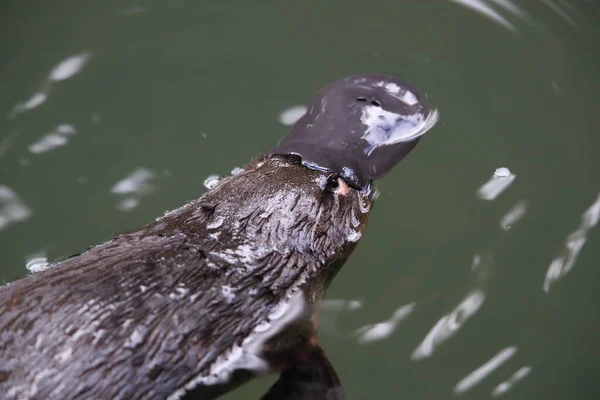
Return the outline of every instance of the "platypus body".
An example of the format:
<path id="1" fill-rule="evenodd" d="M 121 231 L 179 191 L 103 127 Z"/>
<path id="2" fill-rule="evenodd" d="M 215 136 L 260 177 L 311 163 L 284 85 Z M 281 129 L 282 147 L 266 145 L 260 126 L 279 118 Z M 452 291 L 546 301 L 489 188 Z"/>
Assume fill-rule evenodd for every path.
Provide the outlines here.
<path id="1" fill-rule="evenodd" d="M 365 75 L 346 78 L 325 88 L 313 98 L 308 111 L 277 146 L 261 155 L 240 172 L 225 179 L 198 199 L 138 229 L 59 262 L 47 270 L 0 287 L 0 399 L 212 399 L 260 374 L 279 372 L 281 377 L 262 399 L 343 399 L 343 393 L 334 370 L 317 343 L 318 309 L 328 285 L 357 244 L 365 229 L 374 198 L 373 180 L 382 176 L 412 149 L 421 136 L 434 124 L 438 114 L 429 110 L 417 90 L 391 76 Z"/>

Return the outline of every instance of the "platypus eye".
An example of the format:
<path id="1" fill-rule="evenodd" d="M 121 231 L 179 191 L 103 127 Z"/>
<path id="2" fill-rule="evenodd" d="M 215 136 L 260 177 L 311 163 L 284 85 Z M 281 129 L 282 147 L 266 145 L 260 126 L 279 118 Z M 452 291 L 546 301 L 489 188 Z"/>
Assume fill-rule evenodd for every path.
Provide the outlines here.
<path id="1" fill-rule="evenodd" d="M 372 100 L 370 103 L 374 106 L 379 107 L 381 107 L 381 103 L 380 102 L 376 100 Z"/>
<path id="2" fill-rule="evenodd" d="M 340 184 L 339 182 L 339 178 L 337 174 L 332 174 L 328 177 L 327 184 L 328 189 L 333 190 L 337 189 L 338 188 Z"/>
<path id="3" fill-rule="evenodd" d="M 349 195 L 350 189 L 346 182 L 336 174 L 331 174 L 327 180 L 327 189 L 331 193 L 344 196 Z"/>

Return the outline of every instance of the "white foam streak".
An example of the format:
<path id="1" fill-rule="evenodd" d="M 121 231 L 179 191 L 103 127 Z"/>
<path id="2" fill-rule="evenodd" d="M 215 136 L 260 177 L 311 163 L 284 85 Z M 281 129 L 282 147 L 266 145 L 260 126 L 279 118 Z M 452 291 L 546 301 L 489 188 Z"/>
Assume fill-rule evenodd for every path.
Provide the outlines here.
<path id="1" fill-rule="evenodd" d="M 485 299 L 485 294 L 479 290 L 471 292 L 451 313 L 440 318 L 421 343 L 414 351 L 411 356 L 411 360 L 420 360 L 429 357 L 434 353 L 435 349 L 452 337 L 464 324 L 467 320 L 479 310 Z"/>
<path id="2" fill-rule="evenodd" d="M 553 282 L 561 278 L 571 271 L 574 266 L 578 256 L 586 241 L 589 230 L 596 226 L 600 218 L 600 194 L 595 202 L 583 213 L 580 226 L 567 237 L 563 251 L 563 254 L 552 261 L 547 271 L 543 286 L 544 292 L 549 292 L 550 288 Z"/>
<path id="3" fill-rule="evenodd" d="M 454 389 L 454 394 L 462 394 L 478 384 L 491 373 L 498 368 L 516 354 L 517 350 L 516 346 L 510 346 L 502 350 L 481 366 L 473 371 L 457 383 Z"/>

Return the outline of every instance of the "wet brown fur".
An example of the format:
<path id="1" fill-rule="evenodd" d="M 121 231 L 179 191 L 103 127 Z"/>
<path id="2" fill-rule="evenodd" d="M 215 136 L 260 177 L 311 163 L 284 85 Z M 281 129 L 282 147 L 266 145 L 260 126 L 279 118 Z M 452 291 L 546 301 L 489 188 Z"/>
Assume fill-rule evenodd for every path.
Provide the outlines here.
<path id="1" fill-rule="evenodd" d="M 302 290 L 308 303 L 305 315 L 270 340 L 264 349 L 264 357 L 270 361 L 272 370 L 282 368 L 316 343 L 316 311 L 329 283 L 357 244 L 348 240 L 349 231 L 364 231 L 371 203 L 366 194 L 344 186 L 340 196 L 329 183 L 323 188 L 317 183 L 327 181 L 331 174 L 302 167 L 298 156 L 263 156 L 246 167 L 244 172 L 225 179 L 202 197 L 148 224 L 58 263 L 50 269 L 19 280 L 0 288 L 0 392 L 4 398 L 59 399 L 164 399 L 210 369 L 211 365 L 234 345 L 240 345 L 277 305 L 295 291 Z M 204 399 L 219 393 L 201 395 L 200 387 L 192 392 Z M 243 375 L 235 385 L 251 377 L 251 373 Z M 223 295 L 225 285 L 234 297 Z"/>

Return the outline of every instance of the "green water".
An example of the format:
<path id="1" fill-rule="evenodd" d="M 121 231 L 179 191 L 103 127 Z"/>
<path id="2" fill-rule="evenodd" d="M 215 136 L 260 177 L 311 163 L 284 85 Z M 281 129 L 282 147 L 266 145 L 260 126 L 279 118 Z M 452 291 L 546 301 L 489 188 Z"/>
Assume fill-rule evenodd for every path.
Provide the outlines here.
<path id="1" fill-rule="evenodd" d="M 362 242 L 331 287 L 327 298 L 354 302 L 343 311 L 328 303 L 319 340 L 341 377 L 348 399 L 478 399 L 498 396 L 509 399 L 597 399 L 600 386 L 600 293 L 600 236 L 595 225 L 599 211 L 600 176 L 598 114 L 600 102 L 600 3 L 582 0 L 464 1 L 435 0 L 326 2 L 160 1 L 49 2 L 4 0 L 0 8 L 0 281 L 10 281 L 26 274 L 25 262 L 38 255 L 52 260 L 70 254 L 142 224 L 204 193 L 203 180 L 211 174 L 225 175 L 275 143 L 289 129 L 278 122 L 278 116 L 285 108 L 305 102 L 322 85 L 349 74 L 371 72 L 399 75 L 423 90 L 442 118 L 412 154 L 378 184 L 381 194 Z M 476 193 L 498 167 L 508 167 L 516 179 L 494 200 L 482 200 Z M 396 310 L 410 304 L 391 332 L 365 344 L 357 330 L 366 325 L 387 321 Z M 135 193 L 114 193 L 115 184 L 142 167 L 148 181 Z M 257 398 L 274 379 L 259 379 L 227 396 L 227 400 Z M 78 69 L 54 70 L 63 60 L 80 55 Z M 513 208 L 523 215 L 503 230 L 501 219 Z M 59 146 L 51 150 L 39 140 L 52 131 Z M 36 106 L 35 93 L 45 93 L 47 100 Z M 518 383 L 501 386 L 516 372 Z M 49 73 L 59 74 L 48 84 Z"/>

